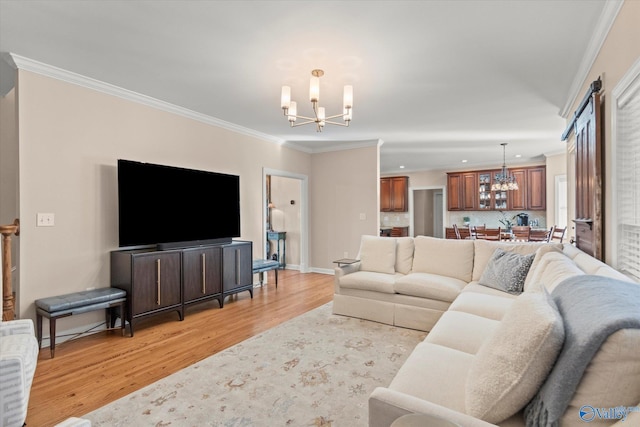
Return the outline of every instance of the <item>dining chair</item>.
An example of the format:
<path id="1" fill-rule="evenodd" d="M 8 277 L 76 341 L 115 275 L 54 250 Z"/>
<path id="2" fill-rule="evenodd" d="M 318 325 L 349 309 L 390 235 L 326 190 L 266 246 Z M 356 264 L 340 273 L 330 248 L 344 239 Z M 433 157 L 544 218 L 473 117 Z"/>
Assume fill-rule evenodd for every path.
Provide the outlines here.
<path id="1" fill-rule="evenodd" d="M 473 226 L 471 230 L 471 235 L 473 238 L 477 238 L 477 233 L 479 232 L 483 233 L 486 228 L 486 225 L 476 225 L 478 226 Z"/>
<path id="2" fill-rule="evenodd" d="M 529 241 L 536 242 L 549 242 L 550 240 L 551 235 L 552 231 L 552 227 L 548 230 L 538 230 L 532 229 L 530 233 Z"/>
<path id="3" fill-rule="evenodd" d="M 457 239 L 457 236 L 454 227 L 445 227 L 445 238 L 448 239 Z"/>
<path id="4" fill-rule="evenodd" d="M 393 237 L 402 237 L 402 229 L 399 227 L 392 227 L 391 233 L 390 236 Z"/>
<path id="5" fill-rule="evenodd" d="M 563 242 L 564 235 L 566 231 L 566 227 L 562 228 L 562 227 L 555 226 L 552 228 L 551 239 L 552 240 L 558 240 L 560 244 L 561 243 Z"/>
<path id="6" fill-rule="evenodd" d="M 457 228 L 457 224 L 453 224 L 454 234 L 455 232 L 455 238 L 459 240 L 461 239 L 458 227 Z"/>
<path id="7" fill-rule="evenodd" d="M 512 230 L 513 240 L 520 241 L 525 241 L 525 242 L 529 241 L 529 240 L 531 229 L 529 226 L 512 226 Z"/>
<path id="8" fill-rule="evenodd" d="M 502 241 L 502 231 L 500 227 L 496 228 L 484 228 L 483 230 L 477 229 L 476 232 L 476 238 L 479 239 L 497 241 Z"/>
<path id="9" fill-rule="evenodd" d="M 471 237 L 471 231 L 469 227 L 468 226 L 464 226 L 462 227 L 458 227 L 459 238 L 462 239 L 470 239 Z"/>

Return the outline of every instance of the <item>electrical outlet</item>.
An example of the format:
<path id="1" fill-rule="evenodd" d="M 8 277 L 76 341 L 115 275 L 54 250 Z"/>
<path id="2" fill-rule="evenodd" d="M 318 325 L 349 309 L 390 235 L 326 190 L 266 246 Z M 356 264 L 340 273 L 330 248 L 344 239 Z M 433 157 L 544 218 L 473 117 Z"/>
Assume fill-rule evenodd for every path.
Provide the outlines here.
<path id="1" fill-rule="evenodd" d="M 54 213 L 38 213 L 37 216 L 37 226 L 40 227 L 47 227 L 54 226 L 55 224 L 55 217 Z"/>

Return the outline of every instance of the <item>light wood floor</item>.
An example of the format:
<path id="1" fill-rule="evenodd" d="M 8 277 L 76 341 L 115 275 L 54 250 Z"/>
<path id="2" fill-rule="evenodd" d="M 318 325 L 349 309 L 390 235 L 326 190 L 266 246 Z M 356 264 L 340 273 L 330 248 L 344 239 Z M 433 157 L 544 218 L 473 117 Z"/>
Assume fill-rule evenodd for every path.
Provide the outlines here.
<path id="1" fill-rule="evenodd" d="M 186 309 L 184 321 L 180 322 L 176 312 L 162 314 L 135 322 L 135 337 L 122 337 L 120 332 L 102 332 L 57 345 L 55 359 L 50 359 L 48 348 L 41 350 L 31 392 L 27 420 L 27 427 L 42 427 L 51 426 L 71 416 L 81 416 L 250 337 L 331 301 L 333 294 L 333 276 L 313 273 L 302 274 L 292 270 L 279 271 L 279 282 L 277 291 L 274 282 L 274 272 L 269 272 L 270 285 L 254 289 L 254 298 L 247 292 L 226 299 L 222 310 L 216 301 L 197 304 Z"/>

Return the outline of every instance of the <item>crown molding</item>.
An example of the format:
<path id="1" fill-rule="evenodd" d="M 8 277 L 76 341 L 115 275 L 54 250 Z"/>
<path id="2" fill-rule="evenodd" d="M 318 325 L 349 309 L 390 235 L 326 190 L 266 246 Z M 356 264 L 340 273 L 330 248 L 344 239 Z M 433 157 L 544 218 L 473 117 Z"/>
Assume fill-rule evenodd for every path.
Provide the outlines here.
<path id="1" fill-rule="evenodd" d="M 244 127 L 210 116 L 151 97 L 63 69 L 37 61 L 13 53 L 3 54 L 5 60 L 18 69 L 28 71 L 114 96 L 163 111 L 174 114 L 200 122 L 273 143 L 283 144 L 284 140 L 274 136 L 266 134 Z"/>
<path id="2" fill-rule="evenodd" d="M 625 0 L 607 0 L 604 5 L 603 10 L 598 21 L 574 79 L 569 92 L 568 98 L 564 106 L 559 113 L 560 116 L 566 118 L 579 95 L 583 84 L 588 75 L 617 16 Z"/>
<path id="3" fill-rule="evenodd" d="M 313 154 L 331 152 L 362 148 L 375 146 L 380 147 L 384 142 L 380 139 L 373 139 L 375 140 L 352 141 L 326 141 L 326 144 L 319 147 L 314 147 L 312 148 L 301 145 L 301 141 L 287 141 L 283 143 L 283 145 L 309 154 Z"/>

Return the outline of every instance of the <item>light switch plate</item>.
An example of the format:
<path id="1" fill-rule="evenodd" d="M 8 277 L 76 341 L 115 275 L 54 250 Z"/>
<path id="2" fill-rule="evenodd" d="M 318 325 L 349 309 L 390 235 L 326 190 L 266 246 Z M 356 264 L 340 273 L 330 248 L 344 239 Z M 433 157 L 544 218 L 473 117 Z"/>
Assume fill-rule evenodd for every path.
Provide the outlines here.
<path id="1" fill-rule="evenodd" d="M 55 217 L 54 213 L 38 213 L 37 216 L 37 226 L 40 227 L 50 227 L 55 225 Z"/>

